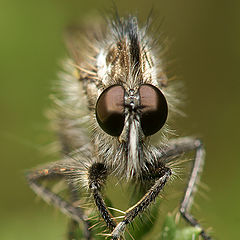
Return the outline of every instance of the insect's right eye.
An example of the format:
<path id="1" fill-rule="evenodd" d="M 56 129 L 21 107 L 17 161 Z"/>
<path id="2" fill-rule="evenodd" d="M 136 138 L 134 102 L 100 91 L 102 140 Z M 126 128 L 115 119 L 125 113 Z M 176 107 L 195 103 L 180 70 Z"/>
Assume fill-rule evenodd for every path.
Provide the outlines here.
<path id="1" fill-rule="evenodd" d="M 102 129 L 107 133 L 112 136 L 120 136 L 124 126 L 124 119 L 125 121 L 124 112 L 124 97 L 125 91 L 123 87 L 119 85 L 114 85 L 104 90 L 99 97 L 96 106 L 96 117 L 99 124 Z"/>

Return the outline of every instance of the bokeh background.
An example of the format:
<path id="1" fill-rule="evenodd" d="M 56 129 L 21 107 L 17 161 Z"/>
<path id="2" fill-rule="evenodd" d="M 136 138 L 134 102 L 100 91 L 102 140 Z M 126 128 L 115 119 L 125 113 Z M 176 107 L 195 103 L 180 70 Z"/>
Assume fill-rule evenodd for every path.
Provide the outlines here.
<path id="1" fill-rule="evenodd" d="M 59 67 L 59 60 L 67 56 L 63 41 L 63 31 L 69 23 L 106 9 L 110 9 L 113 1 L 53 0 L 43 0 L 39 1 L 29 0 L 0 0 L 0 7 L 0 155 L 0 239 L 6 240 L 17 239 L 64 239 L 66 222 L 66 217 L 49 207 L 42 201 L 35 201 L 36 197 L 28 187 L 24 179 L 24 170 L 31 168 L 41 163 L 51 161 L 51 157 L 43 153 L 43 149 L 54 137 L 46 130 L 47 121 L 43 113 L 48 107 L 50 102 L 48 98 Z M 240 106 L 239 102 L 240 82 L 240 1 L 176 0 L 161 1 L 127 0 L 115 1 L 121 14 L 137 13 L 140 18 L 144 20 L 153 6 L 155 16 L 165 17 L 163 30 L 169 33 L 174 42 L 174 52 L 178 60 L 178 68 L 183 82 L 185 86 L 184 91 L 186 98 L 184 110 L 187 117 L 177 119 L 175 126 L 179 136 L 190 135 L 200 136 L 204 141 L 207 151 L 207 156 L 205 168 L 202 179 L 211 189 L 207 193 L 209 200 L 201 200 L 197 202 L 200 206 L 199 215 L 206 226 L 211 226 L 216 239 L 239 239 L 240 213 L 240 151 L 239 147 L 240 123 Z"/>

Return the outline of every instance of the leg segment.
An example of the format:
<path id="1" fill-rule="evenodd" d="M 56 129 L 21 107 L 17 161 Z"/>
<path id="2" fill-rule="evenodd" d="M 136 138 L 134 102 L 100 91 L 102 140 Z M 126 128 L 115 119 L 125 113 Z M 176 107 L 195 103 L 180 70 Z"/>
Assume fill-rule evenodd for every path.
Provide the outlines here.
<path id="1" fill-rule="evenodd" d="M 150 189 L 143 197 L 143 198 L 132 207 L 130 208 L 126 211 L 126 215 L 123 221 L 119 223 L 113 231 L 112 234 L 112 239 L 115 240 L 119 239 L 125 229 L 127 224 L 131 223 L 135 218 L 139 214 L 149 207 L 149 205 L 153 202 L 165 185 L 171 175 L 171 171 L 169 168 L 163 167 L 159 170 L 160 175 L 159 179 L 155 181 L 155 183 Z"/>
<path id="2" fill-rule="evenodd" d="M 200 176 L 204 162 L 205 152 L 201 140 L 188 137 L 186 138 L 182 138 L 175 140 L 169 144 L 169 147 L 165 150 L 163 155 L 163 159 L 166 158 L 165 163 L 165 164 L 169 161 L 166 159 L 176 156 L 192 151 L 196 151 L 194 161 L 191 172 L 185 192 L 183 199 L 181 203 L 180 210 L 179 210 L 184 219 L 192 225 L 192 226 L 201 228 L 202 229 L 201 234 L 202 238 L 206 240 L 207 240 L 211 239 L 201 227 L 196 219 L 189 213 L 194 196 L 194 195 Z"/>
<path id="3" fill-rule="evenodd" d="M 81 208 L 75 207 L 70 203 L 66 201 L 59 196 L 40 184 L 39 181 L 46 179 L 63 178 L 68 179 L 70 175 L 73 175 L 80 171 L 72 167 L 65 167 L 70 165 L 70 160 L 66 161 L 60 161 L 50 165 L 34 171 L 29 172 L 26 177 L 30 187 L 32 188 L 35 193 L 41 197 L 47 202 L 51 204 L 60 209 L 60 211 L 67 215 L 78 223 L 82 222 L 84 227 L 84 231 L 83 232 L 85 239 L 90 240 L 91 238 L 89 228 L 89 224 L 86 217 L 83 212 Z"/>
<path id="4" fill-rule="evenodd" d="M 102 187 L 105 183 L 107 176 L 107 170 L 104 164 L 102 163 L 95 163 L 90 167 L 89 172 L 89 187 L 93 195 L 94 200 L 97 207 L 100 213 L 100 214 L 106 223 L 109 229 L 112 230 L 116 227 L 116 223 L 112 218 L 111 214 L 107 208 L 105 203 L 101 195 L 101 189 Z"/>

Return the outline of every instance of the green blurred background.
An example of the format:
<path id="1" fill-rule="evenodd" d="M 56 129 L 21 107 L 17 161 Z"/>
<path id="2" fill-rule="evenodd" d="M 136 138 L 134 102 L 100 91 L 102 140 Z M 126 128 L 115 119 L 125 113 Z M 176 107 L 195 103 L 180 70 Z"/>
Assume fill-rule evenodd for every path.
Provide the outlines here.
<path id="1" fill-rule="evenodd" d="M 110 9 L 112 1 L 43 0 L 39 1 L 27 0 L 0 0 L 0 7 L 0 144 L 1 149 L 0 182 L 1 195 L 0 200 L 0 239 L 6 240 L 17 239 L 64 239 L 66 223 L 65 217 L 41 201 L 35 201 L 36 197 L 28 187 L 24 179 L 24 170 L 53 159 L 49 156 L 42 154 L 44 146 L 50 142 L 53 137 L 46 129 L 47 121 L 42 113 L 50 106 L 48 96 L 51 91 L 52 83 L 56 78 L 56 72 L 60 69 L 58 61 L 67 55 L 62 38 L 63 32 L 67 24 L 76 20 L 105 9 Z M 120 13 L 136 13 L 144 20 L 153 6 L 155 15 L 165 17 L 165 23 L 163 29 L 167 31 L 175 42 L 174 51 L 177 58 L 181 76 L 185 85 L 186 105 L 184 110 L 188 117 L 177 119 L 175 125 L 179 135 L 197 135 L 203 139 L 207 150 L 207 156 L 205 168 L 202 180 L 211 188 L 207 194 L 209 199 L 197 201 L 201 208 L 199 215 L 204 220 L 205 226 L 212 226 L 214 234 L 217 239 L 239 239 L 238 229 L 240 225 L 240 152 L 238 138 L 240 134 L 240 106 L 239 102 L 240 78 L 240 1 L 179 0 L 143 1 L 116 0 Z"/>

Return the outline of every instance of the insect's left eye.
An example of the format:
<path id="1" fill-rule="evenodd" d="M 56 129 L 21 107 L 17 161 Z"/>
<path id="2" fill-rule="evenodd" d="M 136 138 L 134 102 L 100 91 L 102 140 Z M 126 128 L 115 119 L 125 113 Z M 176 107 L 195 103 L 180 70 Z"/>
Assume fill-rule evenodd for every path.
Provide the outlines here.
<path id="1" fill-rule="evenodd" d="M 114 85 L 104 90 L 98 99 L 96 106 L 96 117 L 99 124 L 102 129 L 107 133 L 112 136 L 120 136 L 124 126 L 124 119 L 125 121 L 124 112 L 124 97 L 125 91 L 123 87 L 119 85 Z"/>
<path id="2" fill-rule="evenodd" d="M 139 91 L 141 106 L 141 126 L 143 131 L 146 137 L 147 136 L 152 135 L 157 132 L 162 128 L 166 121 L 168 113 L 168 109 L 167 102 L 164 95 L 163 94 L 158 88 L 152 85 L 148 84 L 144 84 L 140 86 Z"/>

